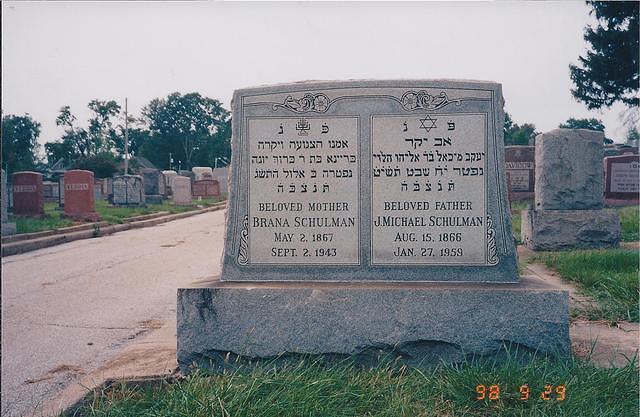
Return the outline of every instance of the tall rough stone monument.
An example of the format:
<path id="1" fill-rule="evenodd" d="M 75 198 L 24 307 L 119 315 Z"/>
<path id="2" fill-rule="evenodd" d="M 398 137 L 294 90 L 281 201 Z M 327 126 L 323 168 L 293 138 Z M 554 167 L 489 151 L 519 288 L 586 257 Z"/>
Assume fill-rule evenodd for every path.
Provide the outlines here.
<path id="1" fill-rule="evenodd" d="M 1 232 L 2 236 L 6 236 L 11 235 L 16 233 L 16 224 L 8 222 L 8 199 L 7 176 L 5 170 L 1 170 L 1 181 L 0 185 L 1 203 Z"/>
<path id="2" fill-rule="evenodd" d="M 620 224 L 617 212 L 610 210 L 603 210 L 604 198 L 603 175 L 603 132 L 581 129 L 556 129 L 536 136 L 535 161 L 536 170 L 535 207 L 522 212 L 522 241 L 528 247 L 534 250 L 560 250 L 576 248 L 591 248 L 614 247 L 620 243 Z"/>
<path id="3" fill-rule="evenodd" d="M 160 170 L 147 168 L 142 171 L 142 174 L 144 185 L 145 202 L 148 204 L 162 204 L 164 189 L 164 177 Z"/>
<path id="4" fill-rule="evenodd" d="M 503 101 L 500 83 L 439 80 L 308 82 L 239 90 L 234 93 L 231 178 L 221 275 L 202 287 L 178 289 L 178 362 L 184 372 L 193 364 L 221 369 L 234 364 L 224 358 L 249 359 L 306 354 L 315 354 L 368 360 L 390 352 L 412 363 L 444 359 L 458 361 L 470 355 L 493 355 L 509 344 L 541 353 L 567 354 L 569 350 L 568 294 L 533 277 L 519 278 L 507 199 L 503 142 Z"/>

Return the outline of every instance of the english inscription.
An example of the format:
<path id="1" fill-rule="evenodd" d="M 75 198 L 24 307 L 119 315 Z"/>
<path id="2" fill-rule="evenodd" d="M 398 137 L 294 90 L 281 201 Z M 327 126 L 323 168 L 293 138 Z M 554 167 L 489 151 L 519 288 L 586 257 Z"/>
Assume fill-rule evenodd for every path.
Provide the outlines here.
<path id="1" fill-rule="evenodd" d="M 486 116 L 482 114 L 422 114 L 414 116 L 372 116 L 371 155 L 372 178 L 371 261 L 373 265 L 396 264 L 487 264 L 486 242 L 487 234 L 486 181 Z"/>
<path id="2" fill-rule="evenodd" d="M 249 172 L 249 264 L 359 264 L 359 174 L 358 119 L 354 117 L 298 117 L 294 118 L 252 118 L 248 120 Z"/>

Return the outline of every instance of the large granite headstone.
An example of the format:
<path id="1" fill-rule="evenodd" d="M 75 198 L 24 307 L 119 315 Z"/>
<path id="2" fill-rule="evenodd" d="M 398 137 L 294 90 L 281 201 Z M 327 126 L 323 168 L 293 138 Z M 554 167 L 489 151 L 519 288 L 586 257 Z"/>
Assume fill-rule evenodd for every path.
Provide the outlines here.
<path id="1" fill-rule="evenodd" d="M 522 211 L 522 240 L 527 247 L 534 250 L 560 250 L 578 248 L 590 248 L 613 247 L 619 245 L 620 233 L 619 217 L 615 211 L 603 210 L 603 132 L 581 129 L 557 129 L 536 136 L 535 166 L 536 170 L 535 209 Z"/>
<path id="2" fill-rule="evenodd" d="M 190 178 L 182 176 L 175 176 L 172 180 L 172 199 L 174 204 L 179 205 L 189 205 L 192 203 L 191 180 Z"/>
<path id="3" fill-rule="evenodd" d="M 142 177 L 137 175 L 122 175 L 113 177 L 113 182 L 112 186 L 113 196 L 112 201 L 114 205 L 131 205 L 135 206 L 144 205 L 143 182 Z"/>
<path id="4" fill-rule="evenodd" d="M 233 100 L 232 168 L 221 276 L 213 279 L 207 287 L 178 290 L 178 361 L 184 372 L 192 364 L 226 368 L 225 355 L 239 358 L 265 358 L 291 354 L 318 354 L 367 356 L 370 352 L 393 351 L 412 361 L 462 360 L 467 355 L 497 353 L 506 342 L 544 353 L 568 353 L 568 294 L 529 277 L 519 279 L 507 197 L 503 142 L 503 100 L 500 84 L 485 82 L 427 80 L 298 83 L 236 91 Z"/>
<path id="5" fill-rule="evenodd" d="M 509 184 L 511 192 L 510 197 L 515 200 L 530 199 L 534 198 L 535 180 L 535 146 L 505 146 L 505 163 L 506 171 L 509 175 L 510 180 Z"/>
<path id="6" fill-rule="evenodd" d="M 605 173 L 605 203 L 608 205 L 636 205 L 640 204 L 640 156 L 636 154 L 629 154 L 625 155 L 604 157 Z"/>
<path id="7" fill-rule="evenodd" d="M 13 214 L 21 216 L 44 216 L 43 178 L 41 173 L 26 171 L 14 173 L 12 177 L 13 199 Z"/>
<path id="8" fill-rule="evenodd" d="M 96 221 L 100 219 L 99 215 L 95 212 L 95 197 L 94 190 L 95 184 L 94 173 L 86 170 L 69 170 L 64 175 L 64 184 L 65 202 L 64 211 L 65 215 L 77 220 Z"/>
<path id="9" fill-rule="evenodd" d="M 16 233 L 16 223 L 9 223 L 8 214 L 8 199 L 7 176 L 5 170 L 1 170 L 1 181 L 0 185 L 1 203 L 1 232 L 2 236 L 6 236 L 11 235 Z"/>

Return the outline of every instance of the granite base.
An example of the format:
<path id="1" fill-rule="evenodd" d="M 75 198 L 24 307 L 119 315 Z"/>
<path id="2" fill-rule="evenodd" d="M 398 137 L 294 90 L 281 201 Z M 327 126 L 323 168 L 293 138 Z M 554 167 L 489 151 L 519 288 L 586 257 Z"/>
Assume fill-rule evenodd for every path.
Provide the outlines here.
<path id="1" fill-rule="evenodd" d="M 196 366 L 215 370 L 232 369 L 243 363 L 255 363 L 255 359 L 284 359 L 312 355 L 341 359 L 351 357 L 357 362 L 368 363 L 392 355 L 413 366 L 430 366 L 440 361 L 459 362 L 473 356 L 495 356 L 504 351 L 505 346 L 521 352 L 564 356 L 570 353 L 568 302 L 568 293 L 534 277 L 524 277 L 518 284 L 443 283 L 304 283 L 224 282 L 213 280 L 204 288 L 179 288 L 177 298 L 177 357 L 182 372 L 188 373 Z"/>
<path id="2" fill-rule="evenodd" d="M 538 251 L 551 251 L 575 249 L 606 248 L 619 246 L 621 229 L 618 213 L 613 210 L 524 210 L 522 214 L 521 236 L 523 244 L 530 249 Z"/>

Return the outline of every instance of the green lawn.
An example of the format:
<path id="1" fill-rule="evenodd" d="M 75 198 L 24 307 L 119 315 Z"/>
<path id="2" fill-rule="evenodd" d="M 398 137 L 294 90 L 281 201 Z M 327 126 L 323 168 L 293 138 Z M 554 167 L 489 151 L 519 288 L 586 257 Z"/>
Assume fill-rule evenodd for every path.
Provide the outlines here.
<path id="1" fill-rule="evenodd" d="M 551 252 L 538 254 L 533 260 L 543 262 L 549 267 L 557 270 L 563 278 L 577 284 L 579 289 L 587 295 L 594 298 L 598 303 L 598 307 L 592 309 L 575 311 L 574 315 L 592 320 L 607 320 L 613 322 L 622 320 L 638 322 L 639 318 L 639 268 L 640 256 L 637 250 L 613 249 L 604 250 L 586 250 L 563 252 Z"/>
<path id="2" fill-rule="evenodd" d="M 100 215 L 103 220 L 111 224 L 122 223 L 125 218 L 164 211 L 172 213 L 177 213 L 195 210 L 202 207 L 207 207 L 224 200 L 226 197 L 222 196 L 199 201 L 195 200 L 192 205 L 184 206 L 174 206 L 170 201 L 165 201 L 159 205 L 149 205 L 145 207 L 119 207 L 110 205 L 107 201 L 103 200 L 96 201 L 96 210 Z M 74 221 L 62 217 L 63 210 L 57 210 L 58 202 L 45 203 L 45 214 L 43 218 L 28 218 L 11 216 L 11 221 L 16 222 L 17 233 L 29 233 L 57 229 L 74 225 Z"/>
<path id="3" fill-rule="evenodd" d="M 15 222 L 16 224 L 17 233 L 30 233 L 61 228 L 73 225 L 75 223 L 71 220 L 60 217 L 63 211 L 55 209 L 58 207 L 58 203 L 54 202 L 49 203 L 45 203 L 44 207 L 45 215 L 41 218 L 36 218 L 18 217 L 10 216 L 10 221 Z"/>
<path id="4" fill-rule="evenodd" d="M 328 417 L 379 416 L 391 417 L 446 416 L 529 416 L 534 417 L 557 416 L 604 417 L 638 416 L 638 374 L 634 362 L 622 368 L 599 369 L 583 361 L 570 359 L 558 362 L 540 358 L 524 365 L 513 359 L 500 363 L 468 363 L 456 366 L 441 365 L 431 370 L 421 370 L 393 365 L 382 365 L 372 368 L 359 368 L 345 362 L 329 366 L 308 360 L 277 370 L 266 365 L 250 372 L 239 372 L 211 375 L 200 373 L 172 382 L 165 381 L 145 386 L 131 386 L 121 383 L 97 393 L 80 408 L 69 412 L 67 416 L 198 417 L 311 416 Z M 478 401 L 483 389 L 477 385 L 485 385 L 485 398 Z"/>

